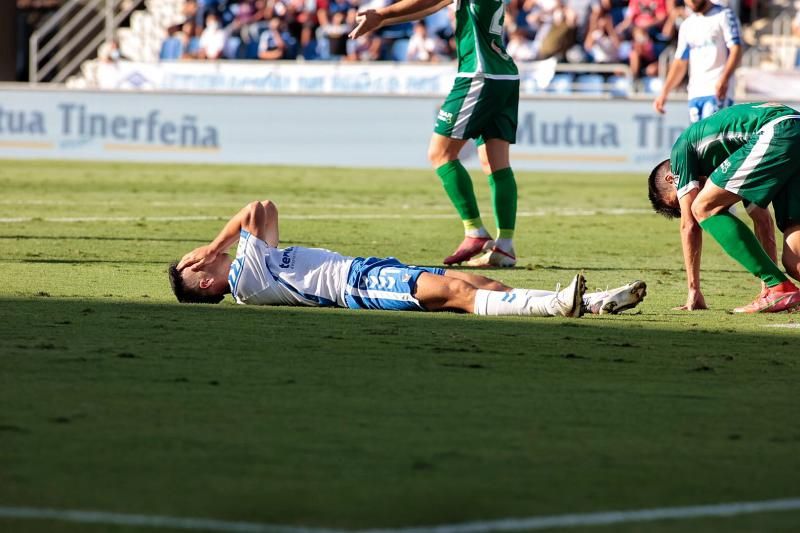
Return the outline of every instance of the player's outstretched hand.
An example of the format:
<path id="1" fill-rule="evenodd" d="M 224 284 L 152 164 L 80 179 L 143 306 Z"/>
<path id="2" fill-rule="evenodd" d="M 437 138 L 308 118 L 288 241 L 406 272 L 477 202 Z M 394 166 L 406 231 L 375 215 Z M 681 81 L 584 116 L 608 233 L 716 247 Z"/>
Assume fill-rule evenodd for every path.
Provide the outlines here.
<path id="1" fill-rule="evenodd" d="M 356 17 L 356 27 L 350 32 L 349 37 L 351 39 L 356 39 L 380 28 L 384 22 L 382 16 L 372 9 L 371 9 L 358 13 Z"/>
<path id="2" fill-rule="evenodd" d="M 219 253 L 215 248 L 209 245 L 199 247 L 183 256 L 177 267 L 179 271 L 183 270 L 190 267 L 194 271 L 198 271 L 204 266 L 214 261 L 219 254 Z"/>
<path id="3" fill-rule="evenodd" d="M 689 291 L 687 296 L 687 300 L 685 305 L 673 308 L 675 310 L 686 310 L 690 311 L 697 310 L 703 310 L 707 309 L 704 297 L 700 291 L 696 290 L 697 291 Z"/>

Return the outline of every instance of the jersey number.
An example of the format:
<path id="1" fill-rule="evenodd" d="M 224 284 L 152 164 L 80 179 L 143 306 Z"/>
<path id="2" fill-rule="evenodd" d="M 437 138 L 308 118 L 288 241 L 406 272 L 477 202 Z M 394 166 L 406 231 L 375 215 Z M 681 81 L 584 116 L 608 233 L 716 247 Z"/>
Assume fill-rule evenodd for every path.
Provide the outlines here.
<path id="1" fill-rule="evenodd" d="M 489 32 L 496 35 L 502 35 L 503 29 L 501 22 L 504 12 L 504 4 L 501 0 L 499 7 L 494 14 L 491 21 Z"/>

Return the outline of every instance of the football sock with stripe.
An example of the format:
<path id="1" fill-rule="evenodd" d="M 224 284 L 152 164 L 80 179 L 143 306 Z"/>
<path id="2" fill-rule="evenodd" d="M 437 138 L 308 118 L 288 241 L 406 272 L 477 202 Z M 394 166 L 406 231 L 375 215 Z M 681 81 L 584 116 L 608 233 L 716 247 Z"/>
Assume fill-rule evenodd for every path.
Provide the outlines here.
<path id="1" fill-rule="evenodd" d="M 549 293 L 544 296 L 534 296 L 530 294 L 524 294 L 519 291 L 506 292 L 477 289 L 475 297 L 474 314 L 489 316 L 506 316 L 510 315 L 525 316 L 537 316 L 541 317 L 554 316 L 556 312 L 552 304 L 556 293 Z"/>
<path id="2" fill-rule="evenodd" d="M 465 232 L 465 236 L 469 237 L 478 238 L 491 238 L 491 236 L 485 228 L 480 217 L 472 219 L 466 220 L 461 220 L 464 226 Z"/>
<path id="3" fill-rule="evenodd" d="M 700 222 L 700 226 L 712 236 L 721 246 L 726 253 L 741 264 L 748 271 L 759 278 L 769 287 L 775 286 L 789 279 L 769 257 L 753 233 L 740 219 L 728 212 L 723 212 L 712 216 Z"/>
<path id="4" fill-rule="evenodd" d="M 469 231 L 469 226 L 477 228 L 482 227 L 479 210 L 473 187 L 472 180 L 468 172 L 458 159 L 447 163 L 435 169 L 451 202 L 456 209 L 461 219 L 465 224 L 465 230 Z"/>
<path id="5" fill-rule="evenodd" d="M 509 166 L 490 174 L 488 178 L 494 212 L 495 220 L 498 230 L 498 239 L 512 239 L 515 227 L 517 207 L 517 186 L 513 171 Z"/>

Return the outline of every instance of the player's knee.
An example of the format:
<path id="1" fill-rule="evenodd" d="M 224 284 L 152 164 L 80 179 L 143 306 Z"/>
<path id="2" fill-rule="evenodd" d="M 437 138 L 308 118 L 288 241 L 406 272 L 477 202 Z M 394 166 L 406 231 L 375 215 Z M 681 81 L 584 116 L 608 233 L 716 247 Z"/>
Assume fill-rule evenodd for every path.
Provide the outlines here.
<path id="1" fill-rule="evenodd" d="M 711 215 L 708 204 L 701 198 L 703 197 L 699 197 L 692 203 L 691 210 L 693 215 L 695 219 L 699 222 L 704 220 L 710 217 Z"/>
<path id="2" fill-rule="evenodd" d="M 445 164 L 451 160 L 447 151 L 440 146 L 432 144 L 429 148 L 428 153 L 428 158 L 433 168 L 438 168 Z"/>
<path id="3" fill-rule="evenodd" d="M 472 299 L 475 287 L 462 280 L 456 279 L 448 279 L 446 292 L 447 306 L 449 307 L 467 310 L 466 308 Z"/>

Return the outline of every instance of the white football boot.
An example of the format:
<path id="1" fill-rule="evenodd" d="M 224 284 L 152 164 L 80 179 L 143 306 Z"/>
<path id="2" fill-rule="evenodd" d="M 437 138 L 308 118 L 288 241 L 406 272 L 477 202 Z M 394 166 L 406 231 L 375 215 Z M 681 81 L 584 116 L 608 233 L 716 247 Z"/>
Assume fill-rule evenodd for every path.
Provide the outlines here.
<path id="1" fill-rule="evenodd" d="M 595 314 L 618 314 L 625 310 L 636 307 L 646 296 L 646 282 L 637 280 L 617 288 L 604 291 L 586 294 L 583 299 L 584 312 Z"/>
<path id="2" fill-rule="evenodd" d="M 583 274 L 577 274 L 566 288 L 560 291 L 560 283 L 556 288 L 556 293 L 550 303 L 551 311 L 554 316 L 561 316 L 575 318 L 582 316 L 584 309 L 583 302 L 583 298 L 586 288 L 586 282 Z"/>
<path id="3" fill-rule="evenodd" d="M 516 258 L 513 248 L 509 251 L 505 251 L 494 245 L 493 247 L 481 255 L 475 257 L 467 262 L 467 266 L 476 267 L 503 267 L 508 268 L 516 266 Z"/>

